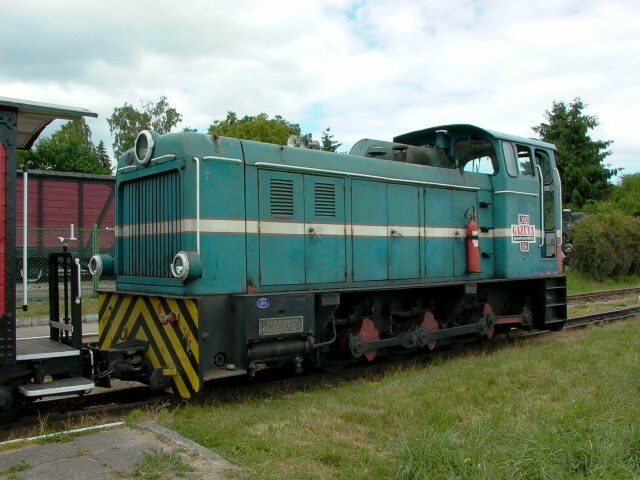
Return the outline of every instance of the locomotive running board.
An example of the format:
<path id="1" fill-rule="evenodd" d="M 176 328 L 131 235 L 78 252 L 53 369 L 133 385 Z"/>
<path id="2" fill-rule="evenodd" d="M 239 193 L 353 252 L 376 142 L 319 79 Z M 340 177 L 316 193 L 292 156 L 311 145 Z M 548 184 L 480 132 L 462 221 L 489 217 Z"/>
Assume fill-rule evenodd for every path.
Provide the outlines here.
<path id="1" fill-rule="evenodd" d="M 95 386 L 94 382 L 82 377 L 76 377 L 40 383 L 30 384 L 19 386 L 19 390 L 25 397 L 38 397 L 56 395 L 62 395 L 74 393 L 80 393 L 87 392 L 93 389 Z"/>
<path id="2" fill-rule="evenodd" d="M 204 372 L 203 380 L 206 381 L 220 379 L 225 378 L 247 374 L 247 370 L 241 369 L 214 368 Z"/>

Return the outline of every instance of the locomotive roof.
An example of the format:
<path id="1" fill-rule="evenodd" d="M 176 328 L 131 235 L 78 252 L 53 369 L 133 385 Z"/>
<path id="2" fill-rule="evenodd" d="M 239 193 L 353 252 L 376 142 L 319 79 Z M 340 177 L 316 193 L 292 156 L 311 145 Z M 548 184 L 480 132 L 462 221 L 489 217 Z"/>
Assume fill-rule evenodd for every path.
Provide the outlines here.
<path id="1" fill-rule="evenodd" d="M 521 137 L 513 135 L 485 129 L 469 124 L 452 124 L 428 128 L 411 132 L 394 137 L 394 142 L 404 143 L 414 145 L 425 143 L 421 140 L 425 137 L 432 137 L 439 131 L 445 131 L 452 134 L 466 134 L 475 132 L 482 135 L 492 137 L 496 139 L 509 141 L 519 143 L 523 143 L 549 149 L 556 150 L 556 145 L 536 139 Z"/>
<path id="2" fill-rule="evenodd" d="M 20 150 L 29 150 L 42 131 L 55 119 L 75 120 L 84 117 L 98 117 L 97 113 L 92 112 L 88 110 L 79 108 L 5 97 L 0 96 L 0 109 L 8 110 L 17 112 L 17 143 L 16 148 Z"/>

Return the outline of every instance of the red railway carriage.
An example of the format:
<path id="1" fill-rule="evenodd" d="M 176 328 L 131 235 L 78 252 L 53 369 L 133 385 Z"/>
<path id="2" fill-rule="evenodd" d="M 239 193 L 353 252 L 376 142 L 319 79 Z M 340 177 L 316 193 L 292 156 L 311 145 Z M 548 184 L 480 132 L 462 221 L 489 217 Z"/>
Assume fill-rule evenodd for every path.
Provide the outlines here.
<path id="1" fill-rule="evenodd" d="M 58 251 L 61 247 L 59 237 L 68 235 L 70 225 L 74 225 L 76 241 L 71 246 L 80 253 L 83 260 L 88 260 L 92 253 L 92 235 L 91 230 L 96 224 L 99 229 L 114 228 L 114 192 L 115 180 L 113 176 L 70 172 L 60 172 L 36 170 L 29 170 L 27 177 L 27 221 L 28 231 L 27 244 L 31 270 L 33 264 L 46 265 L 46 260 L 50 251 Z M 23 248 L 21 236 L 24 222 L 24 172 L 18 172 L 16 186 L 16 226 L 18 230 L 18 250 Z M 100 251 L 109 251 L 113 246 L 113 236 L 100 236 Z"/>
<path id="2" fill-rule="evenodd" d="M 56 228 L 73 224 L 78 228 L 92 228 L 94 224 L 112 227 L 114 223 L 114 191 L 115 181 L 114 177 L 106 175 L 36 170 L 28 170 L 28 227 L 47 228 Z M 24 175 L 20 170 L 17 174 L 16 191 L 16 224 L 18 228 L 22 227 Z"/>
<path id="3" fill-rule="evenodd" d="M 55 393 L 84 392 L 94 384 L 81 377 L 82 367 L 79 344 L 81 340 L 81 323 L 76 321 L 72 330 L 68 324 L 59 321 L 57 289 L 50 304 L 54 306 L 49 338 L 40 338 L 17 343 L 15 330 L 16 288 L 16 151 L 29 149 L 47 125 L 56 119 L 74 120 L 86 116 L 97 117 L 96 113 L 78 108 L 0 97 L 0 423 L 12 417 L 24 399 Z M 67 252 L 60 256 L 66 269 L 77 257 Z M 34 382 L 46 376 L 65 379 L 44 385 Z M 72 331 L 73 341 L 64 343 L 62 339 L 69 338 Z M 73 306 L 74 312 L 79 309 L 79 302 Z M 65 307 L 69 301 L 65 293 Z"/>

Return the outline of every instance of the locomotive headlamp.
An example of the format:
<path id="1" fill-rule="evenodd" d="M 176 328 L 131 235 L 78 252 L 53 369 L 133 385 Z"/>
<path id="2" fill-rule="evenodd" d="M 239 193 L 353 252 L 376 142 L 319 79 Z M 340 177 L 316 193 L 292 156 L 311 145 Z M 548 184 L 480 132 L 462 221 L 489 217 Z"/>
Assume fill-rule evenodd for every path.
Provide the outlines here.
<path id="1" fill-rule="evenodd" d="M 202 273 L 202 263 L 198 253 L 189 251 L 180 251 L 175 255 L 171 265 L 171 271 L 173 276 L 181 280 L 188 280 L 201 277 Z"/>
<path id="2" fill-rule="evenodd" d="M 91 257 L 88 266 L 88 268 L 91 275 L 99 278 L 103 275 L 112 275 L 114 272 L 114 260 L 111 256 L 107 255 L 95 255 Z"/>
<path id="3" fill-rule="evenodd" d="M 152 132 L 148 130 L 142 130 L 138 135 L 135 142 L 135 153 L 136 159 L 142 166 L 148 163 L 152 157 L 155 143 L 154 136 Z"/>

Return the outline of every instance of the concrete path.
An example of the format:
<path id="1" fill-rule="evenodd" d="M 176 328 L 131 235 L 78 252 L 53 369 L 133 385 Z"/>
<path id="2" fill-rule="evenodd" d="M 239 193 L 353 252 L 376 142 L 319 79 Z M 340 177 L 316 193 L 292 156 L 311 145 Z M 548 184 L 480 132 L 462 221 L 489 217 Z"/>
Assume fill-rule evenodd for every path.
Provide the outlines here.
<path id="1" fill-rule="evenodd" d="M 146 422 L 134 428 L 124 426 L 88 433 L 75 435 L 71 438 L 51 439 L 44 443 L 26 442 L 15 448 L 10 445 L 0 445 L 0 480 L 106 480 L 135 478 L 135 468 L 149 458 L 165 458 L 170 455 L 178 455 L 191 470 L 180 478 L 191 479 L 224 480 L 226 472 L 237 467 L 209 450 L 154 422 Z M 167 479 L 179 478 L 171 471 L 170 465 L 162 472 Z"/>

